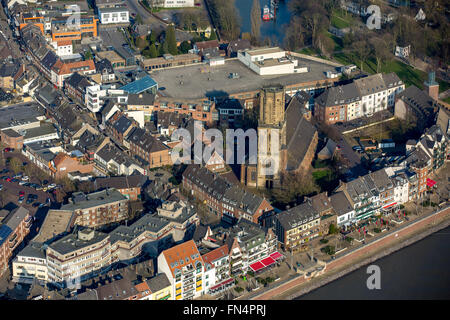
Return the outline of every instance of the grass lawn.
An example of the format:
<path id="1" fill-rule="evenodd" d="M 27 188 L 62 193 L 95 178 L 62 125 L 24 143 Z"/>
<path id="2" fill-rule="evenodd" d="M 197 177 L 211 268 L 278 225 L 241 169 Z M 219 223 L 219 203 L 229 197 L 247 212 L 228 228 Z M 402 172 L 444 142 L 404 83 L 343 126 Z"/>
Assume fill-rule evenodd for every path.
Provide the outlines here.
<path id="1" fill-rule="evenodd" d="M 334 9 L 332 12 L 331 19 L 331 25 L 335 27 L 340 29 L 350 27 L 350 25 L 354 23 L 354 18 L 351 14 L 347 14 L 343 13 L 343 11 L 338 9 Z"/>
<path id="2" fill-rule="evenodd" d="M 324 178 L 328 177 L 329 174 L 331 174 L 331 170 L 329 169 L 324 169 L 322 170 L 318 170 L 313 172 L 312 174 L 314 178 L 316 181 L 321 179 Z"/>
<path id="3" fill-rule="evenodd" d="M 449 104 L 450 104 L 450 97 L 448 97 L 443 100 L 443 101 Z"/>
<path id="4" fill-rule="evenodd" d="M 414 85 L 419 88 L 423 90 L 423 83 L 428 77 L 427 73 L 407 65 L 397 60 L 391 60 L 381 65 L 380 70 L 382 73 L 386 73 L 395 72 L 399 77 L 407 86 Z M 354 64 L 360 68 L 360 62 L 356 55 L 351 53 L 338 53 L 333 56 L 337 61 L 343 64 Z M 363 70 L 372 74 L 376 74 L 376 63 L 375 59 L 367 59 L 363 65 Z M 444 81 L 438 80 L 440 87 L 440 92 L 445 91 L 450 88 L 450 84 Z"/>

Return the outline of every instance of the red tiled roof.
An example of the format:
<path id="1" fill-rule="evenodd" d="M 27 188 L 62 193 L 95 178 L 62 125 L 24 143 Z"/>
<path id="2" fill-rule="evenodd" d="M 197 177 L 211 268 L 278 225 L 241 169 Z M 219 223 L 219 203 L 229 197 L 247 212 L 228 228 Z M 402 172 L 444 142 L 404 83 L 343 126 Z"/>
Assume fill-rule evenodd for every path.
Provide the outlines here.
<path id="1" fill-rule="evenodd" d="M 202 256 L 204 262 L 212 265 L 214 267 L 213 262 L 216 260 L 228 255 L 228 247 L 227 245 L 223 245 L 223 246 L 213 250 L 207 253 Z"/>
<path id="2" fill-rule="evenodd" d="M 194 241 L 190 240 L 162 252 L 171 272 L 173 277 L 175 277 L 175 269 L 181 270 L 181 268 L 187 265 L 191 264 L 195 268 L 196 262 L 201 262 L 203 266 L 202 258 Z"/>

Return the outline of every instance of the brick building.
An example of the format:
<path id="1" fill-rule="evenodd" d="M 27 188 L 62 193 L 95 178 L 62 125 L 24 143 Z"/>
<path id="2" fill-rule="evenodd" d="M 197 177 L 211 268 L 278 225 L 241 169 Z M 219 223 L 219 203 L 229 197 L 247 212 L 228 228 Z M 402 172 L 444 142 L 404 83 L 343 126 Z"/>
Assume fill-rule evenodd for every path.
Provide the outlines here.
<path id="1" fill-rule="evenodd" d="M 115 189 L 108 189 L 87 194 L 80 192 L 73 193 L 68 203 L 61 206 L 60 211 L 72 212 L 75 216 L 75 224 L 77 225 L 89 227 L 95 227 L 125 220 L 128 216 L 128 199 Z"/>
<path id="2" fill-rule="evenodd" d="M 8 129 L 0 131 L 0 135 L 1 141 L 4 145 L 10 148 L 21 150 L 23 146 L 23 141 L 24 137 L 17 132 L 11 129 Z"/>
<path id="3" fill-rule="evenodd" d="M 144 163 L 146 168 L 155 168 L 160 167 L 171 164 L 171 158 L 169 154 L 169 148 L 145 130 L 140 128 L 134 128 L 130 133 L 126 139 L 129 144 L 129 150 L 131 155 L 137 159 Z"/>
<path id="4" fill-rule="evenodd" d="M 29 234 L 31 226 L 33 222 L 33 218 L 28 210 L 23 207 L 18 207 L 9 213 L 0 223 L 0 276 L 8 269 L 9 262 L 14 250 L 21 244 L 25 237 Z"/>
<path id="5" fill-rule="evenodd" d="M 244 218 L 255 223 L 260 223 L 260 217 L 264 214 L 272 211 L 274 209 L 266 199 L 249 192 L 237 185 L 232 184 L 219 175 L 208 170 L 207 168 L 192 164 L 187 167 L 183 174 L 183 188 L 188 191 L 191 196 L 198 200 L 203 202 L 207 206 L 209 211 L 219 217 L 232 221 L 235 219 Z"/>

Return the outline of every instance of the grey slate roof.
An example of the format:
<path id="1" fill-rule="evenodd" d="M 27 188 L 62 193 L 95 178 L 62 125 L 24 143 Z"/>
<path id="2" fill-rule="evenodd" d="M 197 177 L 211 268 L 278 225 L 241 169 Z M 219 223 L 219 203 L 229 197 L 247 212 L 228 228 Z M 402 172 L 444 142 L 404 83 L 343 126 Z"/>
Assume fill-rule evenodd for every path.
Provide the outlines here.
<path id="1" fill-rule="evenodd" d="M 152 292 L 153 293 L 154 293 L 163 289 L 169 286 L 170 286 L 170 282 L 168 279 L 166 274 L 164 273 L 160 273 L 158 274 L 152 278 L 148 279 L 146 282 Z"/>
<path id="2" fill-rule="evenodd" d="M 249 192 L 236 185 L 230 183 L 219 175 L 210 171 L 207 168 L 192 164 L 187 167 L 183 173 L 183 177 L 187 178 L 199 187 L 206 193 L 218 200 L 242 210 L 251 215 L 254 215 L 264 199 L 259 196 Z"/>
<path id="3" fill-rule="evenodd" d="M 351 204 L 347 198 L 344 192 L 339 192 L 330 196 L 330 199 L 334 210 L 337 215 L 342 215 L 347 213 L 353 211 L 353 208 Z"/>
<path id="4" fill-rule="evenodd" d="M 284 228 L 286 230 L 294 228 L 308 222 L 319 218 L 319 212 L 312 206 L 310 202 L 304 202 L 304 203 L 289 209 L 278 214 L 276 218 Z"/>
<path id="5" fill-rule="evenodd" d="M 316 99 L 316 103 L 324 107 L 340 105 L 341 104 L 345 104 L 361 100 L 360 94 L 356 85 L 353 81 L 352 83 L 336 87 L 332 87 L 328 89 L 323 93 Z"/>

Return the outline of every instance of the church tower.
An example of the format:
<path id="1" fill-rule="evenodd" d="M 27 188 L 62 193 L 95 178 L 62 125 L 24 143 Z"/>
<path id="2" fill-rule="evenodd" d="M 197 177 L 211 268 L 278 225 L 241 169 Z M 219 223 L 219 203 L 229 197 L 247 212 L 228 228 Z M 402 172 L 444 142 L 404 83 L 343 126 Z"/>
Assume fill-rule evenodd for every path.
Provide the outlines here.
<path id="1" fill-rule="evenodd" d="M 257 175 L 257 187 L 270 189 L 279 186 L 280 180 L 280 173 L 281 155 L 281 148 L 285 143 L 285 88 L 280 85 L 276 85 L 262 88 L 260 92 L 260 98 L 258 126 L 258 152 Z M 261 153 L 262 149 L 266 151 L 266 157 Z M 275 168 L 275 163 L 267 159 L 272 159 L 278 163 Z M 275 172 L 271 169 L 276 168 Z"/>

